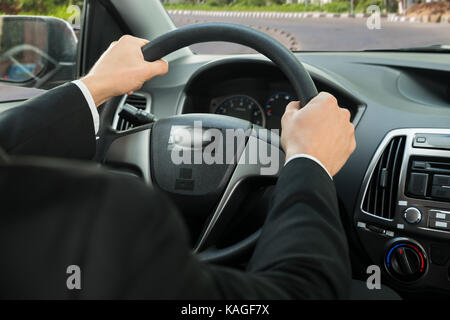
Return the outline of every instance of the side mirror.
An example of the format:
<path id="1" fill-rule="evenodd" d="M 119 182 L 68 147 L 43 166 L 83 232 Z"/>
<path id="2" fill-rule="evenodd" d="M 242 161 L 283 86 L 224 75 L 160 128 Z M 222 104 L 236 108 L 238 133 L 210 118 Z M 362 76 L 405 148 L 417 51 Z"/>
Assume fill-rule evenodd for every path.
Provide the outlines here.
<path id="1" fill-rule="evenodd" d="M 50 17 L 24 16 L 0 16 L 0 81 L 23 86 L 46 88 L 53 87 L 73 79 L 75 75 L 77 44 L 77 38 L 70 24 L 61 19 Z"/>

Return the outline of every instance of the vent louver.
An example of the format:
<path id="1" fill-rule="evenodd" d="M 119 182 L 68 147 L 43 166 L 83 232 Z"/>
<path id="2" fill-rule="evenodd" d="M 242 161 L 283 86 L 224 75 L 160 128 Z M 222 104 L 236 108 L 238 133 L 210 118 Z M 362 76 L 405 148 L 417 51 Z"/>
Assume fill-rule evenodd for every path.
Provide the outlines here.
<path id="1" fill-rule="evenodd" d="M 129 104 L 135 107 L 140 109 L 145 110 L 147 106 L 147 98 L 143 96 L 134 94 L 126 97 L 125 104 Z M 131 123 L 127 120 L 120 116 L 120 112 L 118 118 L 118 119 L 116 127 L 116 130 L 120 131 L 124 131 L 130 129 L 134 127 L 133 123 Z"/>
<path id="2" fill-rule="evenodd" d="M 393 219 L 395 213 L 401 166 L 405 147 L 406 136 L 399 136 L 392 138 L 383 151 L 370 178 L 366 193 L 363 202 L 362 208 L 365 212 L 387 219 Z"/>

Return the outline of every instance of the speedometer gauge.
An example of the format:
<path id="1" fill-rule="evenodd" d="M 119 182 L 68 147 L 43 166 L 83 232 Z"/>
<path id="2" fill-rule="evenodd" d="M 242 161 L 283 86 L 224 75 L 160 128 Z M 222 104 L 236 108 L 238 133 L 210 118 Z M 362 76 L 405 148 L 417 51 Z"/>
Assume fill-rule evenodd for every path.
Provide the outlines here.
<path id="1" fill-rule="evenodd" d="M 265 125 L 265 115 L 263 110 L 261 106 L 252 98 L 248 96 L 242 95 L 236 95 L 228 98 L 219 105 L 215 111 L 216 114 L 220 114 L 234 117 L 249 121 L 257 125 L 264 127 Z"/>
<path id="2" fill-rule="evenodd" d="M 266 103 L 265 108 L 265 113 L 267 117 L 267 128 L 279 128 L 281 124 L 280 125 L 281 118 L 283 114 L 288 103 L 295 100 L 293 96 L 286 92 L 277 92 L 270 96 Z"/>

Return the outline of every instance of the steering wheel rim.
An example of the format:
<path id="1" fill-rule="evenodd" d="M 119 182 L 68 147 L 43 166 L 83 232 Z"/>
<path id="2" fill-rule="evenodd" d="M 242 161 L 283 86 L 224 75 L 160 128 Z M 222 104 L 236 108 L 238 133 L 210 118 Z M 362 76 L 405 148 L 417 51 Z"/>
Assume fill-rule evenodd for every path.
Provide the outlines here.
<path id="1" fill-rule="evenodd" d="M 299 60 L 294 56 L 292 52 L 275 39 L 260 31 L 240 25 L 227 23 L 204 23 L 191 25 L 179 28 L 162 35 L 145 45 L 142 50 L 146 61 L 155 61 L 177 50 L 193 44 L 214 41 L 221 41 L 239 44 L 249 47 L 264 55 L 280 68 L 292 85 L 301 105 L 305 105 L 314 97 L 318 94 L 317 89 L 309 74 Z"/>
<path id="2" fill-rule="evenodd" d="M 172 31 L 160 36 L 141 48 L 146 61 L 154 61 L 160 59 L 177 50 L 193 44 L 214 41 L 221 41 L 234 43 L 250 47 L 263 55 L 269 59 L 281 70 L 291 83 L 301 105 L 306 105 L 311 99 L 317 95 L 317 89 L 309 74 L 299 60 L 284 46 L 275 39 L 260 31 L 239 25 L 226 23 L 206 23 L 186 26 Z M 235 257 L 243 252 L 248 252 L 255 245 L 260 233 L 260 229 L 246 238 L 233 245 L 228 248 L 224 248 L 214 251 L 209 250 L 203 251 L 202 249 L 205 244 L 205 237 L 208 237 L 207 233 L 202 234 L 194 250 L 200 259 L 205 261 L 216 262 L 226 261 L 228 257 Z M 208 223 L 207 232 L 210 226 Z"/>

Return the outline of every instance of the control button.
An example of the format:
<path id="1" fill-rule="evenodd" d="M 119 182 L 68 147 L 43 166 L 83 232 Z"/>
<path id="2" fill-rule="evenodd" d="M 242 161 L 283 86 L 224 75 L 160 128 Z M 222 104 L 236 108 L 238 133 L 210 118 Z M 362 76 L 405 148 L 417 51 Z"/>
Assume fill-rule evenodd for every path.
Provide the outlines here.
<path id="1" fill-rule="evenodd" d="M 444 221 L 433 219 L 429 219 L 429 226 L 430 228 L 446 230 L 450 230 L 450 222 L 446 221 Z"/>
<path id="2" fill-rule="evenodd" d="M 434 264 L 442 266 L 446 265 L 450 257 L 450 246 L 436 245 L 432 244 L 430 250 L 430 255 L 431 259 Z"/>
<path id="3" fill-rule="evenodd" d="M 448 223 L 446 222 L 436 220 L 435 222 L 435 226 L 438 228 L 441 228 L 448 229 Z"/>
<path id="4" fill-rule="evenodd" d="M 433 186 L 432 189 L 432 197 L 439 198 L 443 199 L 450 200 L 450 186 Z"/>
<path id="5" fill-rule="evenodd" d="M 446 220 L 446 217 L 447 215 L 443 213 L 436 213 L 435 216 L 436 219 L 442 220 Z"/>
<path id="6" fill-rule="evenodd" d="M 421 136 L 417 136 L 419 137 L 416 137 L 416 142 L 419 143 L 425 143 L 426 141 L 426 137 Z"/>
<path id="7" fill-rule="evenodd" d="M 416 224 L 420 222 L 422 218 L 422 214 L 420 210 L 414 207 L 410 207 L 405 210 L 403 216 L 406 222 L 407 222 L 410 224 Z"/>
<path id="8" fill-rule="evenodd" d="M 427 167 L 427 162 L 421 161 L 413 161 L 413 169 L 426 169 Z"/>
<path id="9" fill-rule="evenodd" d="M 362 228 L 366 228 L 366 223 L 359 221 L 357 223 L 357 227 Z"/>
<path id="10" fill-rule="evenodd" d="M 394 237 L 394 235 L 395 235 L 393 231 L 390 231 L 386 230 L 385 234 L 390 237 Z"/>
<path id="11" fill-rule="evenodd" d="M 450 221 L 450 212 L 446 211 L 444 211 L 432 209 L 433 210 L 429 210 L 429 217 L 434 219 L 441 220 L 445 220 Z"/>
<path id="12" fill-rule="evenodd" d="M 435 174 L 433 178 L 433 185 L 440 186 L 450 186 L 450 176 L 448 175 L 439 175 Z"/>
<path id="13" fill-rule="evenodd" d="M 428 174 L 422 173 L 414 173 L 414 172 L 410 174 L 408 192 L 413 195 L 421 196 L 425 196 L 427 187 L 428 179 Z"/>

